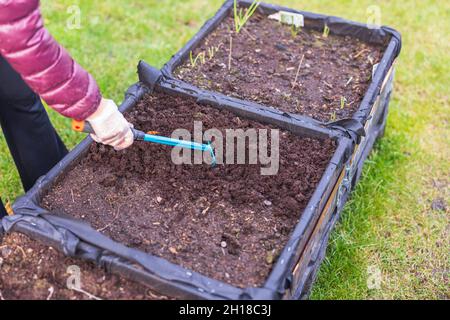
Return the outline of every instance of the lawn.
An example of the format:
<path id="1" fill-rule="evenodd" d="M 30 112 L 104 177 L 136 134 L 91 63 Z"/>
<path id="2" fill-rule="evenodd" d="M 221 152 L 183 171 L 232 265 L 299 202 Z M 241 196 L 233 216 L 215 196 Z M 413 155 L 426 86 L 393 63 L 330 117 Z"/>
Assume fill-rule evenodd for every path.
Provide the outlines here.
<path id="1" fill-rule="evenodd" d="M 272 2 L 299 9 L 339 16 L 364 22 L 368 19 L 368 7 L 375 5 L 380 7 L 382 24 L 391 26 L 402 32 L 404 43 L 402 54 L 397 63 L 395 90 L 385 137 L 378 143 L 366 167 L 361 181 L 345 209 L 341 220 L 331 238 L 327 254 L 312 294 L 312 299 L 450 299 L 449 284 L 450 261 L 449 257 L 450 229 L 449 219 L 450 177 L 449 97 L 450 73 L 449 39 L 450 29 L 450 2 L 426 0 L 421 1 L 277 0 Z M 159 68 L 180 48 L 221 5 L 222 0 L 140 0 L 128 1 L 110 0 L 106 1 L 42 0 L 45 22 L 52 33 L 97 80 L 105 96 L 120 102 L 127 87 L 136 81 L 136 65 L 141 58 Z M 2 136 L 0 134 L 0 193 L 3 199 L 12 201 L 22 193 L 17 173 Z M 70 121 L 50 111 L 52 121 L 68 146 L 73 148 L 83 137 L 70 130 Z M 78 7 L 81 11 L 80 29 L 67 28 L 77 22 L 74 16 Z M 378 286 L 371 286 L 379 271 L 381 281 Z"/>

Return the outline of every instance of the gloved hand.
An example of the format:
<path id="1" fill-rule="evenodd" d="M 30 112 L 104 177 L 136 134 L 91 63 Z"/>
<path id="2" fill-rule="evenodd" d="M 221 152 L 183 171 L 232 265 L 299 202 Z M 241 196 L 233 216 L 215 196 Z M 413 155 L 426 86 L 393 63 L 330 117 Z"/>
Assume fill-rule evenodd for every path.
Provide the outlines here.
<path id="1" fill-rule="evenodd" d="M 90 116 L 86 120 L 91 126 L 95 134 L 91 134 L 91 137 L 97 142 L 112 146 L 117 151 L 125 149 L 132 145 L 134 141 L 133 131 L 131 131 L 132 125 L 127 121 L 119 110 L 113 100 L 103 99 L 95 113 Z"/>

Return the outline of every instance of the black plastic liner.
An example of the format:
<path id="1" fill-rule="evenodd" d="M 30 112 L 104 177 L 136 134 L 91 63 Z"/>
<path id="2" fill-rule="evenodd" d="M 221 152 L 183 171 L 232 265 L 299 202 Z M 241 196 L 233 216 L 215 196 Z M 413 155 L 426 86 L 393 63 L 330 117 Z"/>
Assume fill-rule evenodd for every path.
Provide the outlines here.
<path id="1" fill-rule="evenodd" d="M 98 232 L 84 222 L 60 213 L 51 213 L 40 207 L 40 202 L 49 189 L 87 153 L 92 140 L 88 137 L 72 151 L 44 177 L 42 177 L 28 193 L 16 201 L 13 208 L 16 215 L 2 219 L 2 228 L 7 232 L 21 232 L 54 246 L 67 255 L 93 261 L 110 271 L 117 272 L 127 277 L 145 284 L 162 294 L 180 298 L 221 299 L 269 299 L 298 298 L 292 295 L 297 291 L 307 295 L 305 291 L 298 286 L 303 284 L 295 279 L 301 279 L 300 272 L 310 263 L 310 259 L 302 259 L 301 268 L 294 271 L 300 260 L 318 222 L 327 223 L 331 218 L 330 213 L 337 212 L 336 206 L 344 202 L 337 200 L 350 191 L 350 186 L 343 183 L 354 146 L 352 140 L 335 135 L 332 131 L 316 131 L 311 127 L 304 128 L 297 124 L 268 116 L 253 110 L 246 110 L 245 117 L 276 125 L 284 129 L 289 130 L 301 136 L 318 137 L 324 139 L 334 139 L 337 144 L 337 149 L 306 209 L 301 214 L 301 218 L 263 287 L 241 289 L 210 278 L 171 263 L 164 259 L 150 255 L 141 251 L 123 246 Z M 121 108 L 123 112 L 132 108 L 145 93 L 152 92 L 150 88 L 172 94 L 173 92 L 158 83 L 162 79 L 157 76 L 158 71 L 147 66 L 148 74 L 140 74 L 141 78 L 151 79 L 155 82 L 148 86 L 142 83 L 137 84 L 131 87 Z M 242 116 L 244 107 L 228 105 L 225 108 Z M 208 104 L 202 98 L 198 97 L 199 103 Z"/>

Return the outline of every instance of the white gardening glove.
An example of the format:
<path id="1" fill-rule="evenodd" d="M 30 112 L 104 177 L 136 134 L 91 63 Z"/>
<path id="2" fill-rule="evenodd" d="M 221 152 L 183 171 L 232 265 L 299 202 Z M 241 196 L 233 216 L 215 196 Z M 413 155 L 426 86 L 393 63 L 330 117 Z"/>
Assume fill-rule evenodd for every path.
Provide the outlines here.
<path id="1" fill-rule="evenodd" d="M 112 146 L 117 151 L 125 149 L 132 145 L 134 141 L 134 136 L 131 130 L 132 126 L 124 117 L 113 100 L 103 99 L 95 113 L 90 116 L 86 120 L 91 126 L 95 134 L 91 134 L 91 136 L 96 142 Z"/>

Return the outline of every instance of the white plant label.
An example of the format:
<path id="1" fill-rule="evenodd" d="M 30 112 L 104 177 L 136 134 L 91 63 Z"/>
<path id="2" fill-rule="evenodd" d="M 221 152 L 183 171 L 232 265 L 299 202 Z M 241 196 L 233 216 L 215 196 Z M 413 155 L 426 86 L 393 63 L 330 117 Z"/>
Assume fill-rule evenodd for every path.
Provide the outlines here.
<path id="1" fill-rule="evenodd" d="M 282 23 L 290 25 L 293 25 L 298 28 L 299 27 L 304 27 L 304 16 L 301 14 L 293 13 L 291 12 L 281 11 L 269 16 L 269 19 L 280 21 Z"/>

